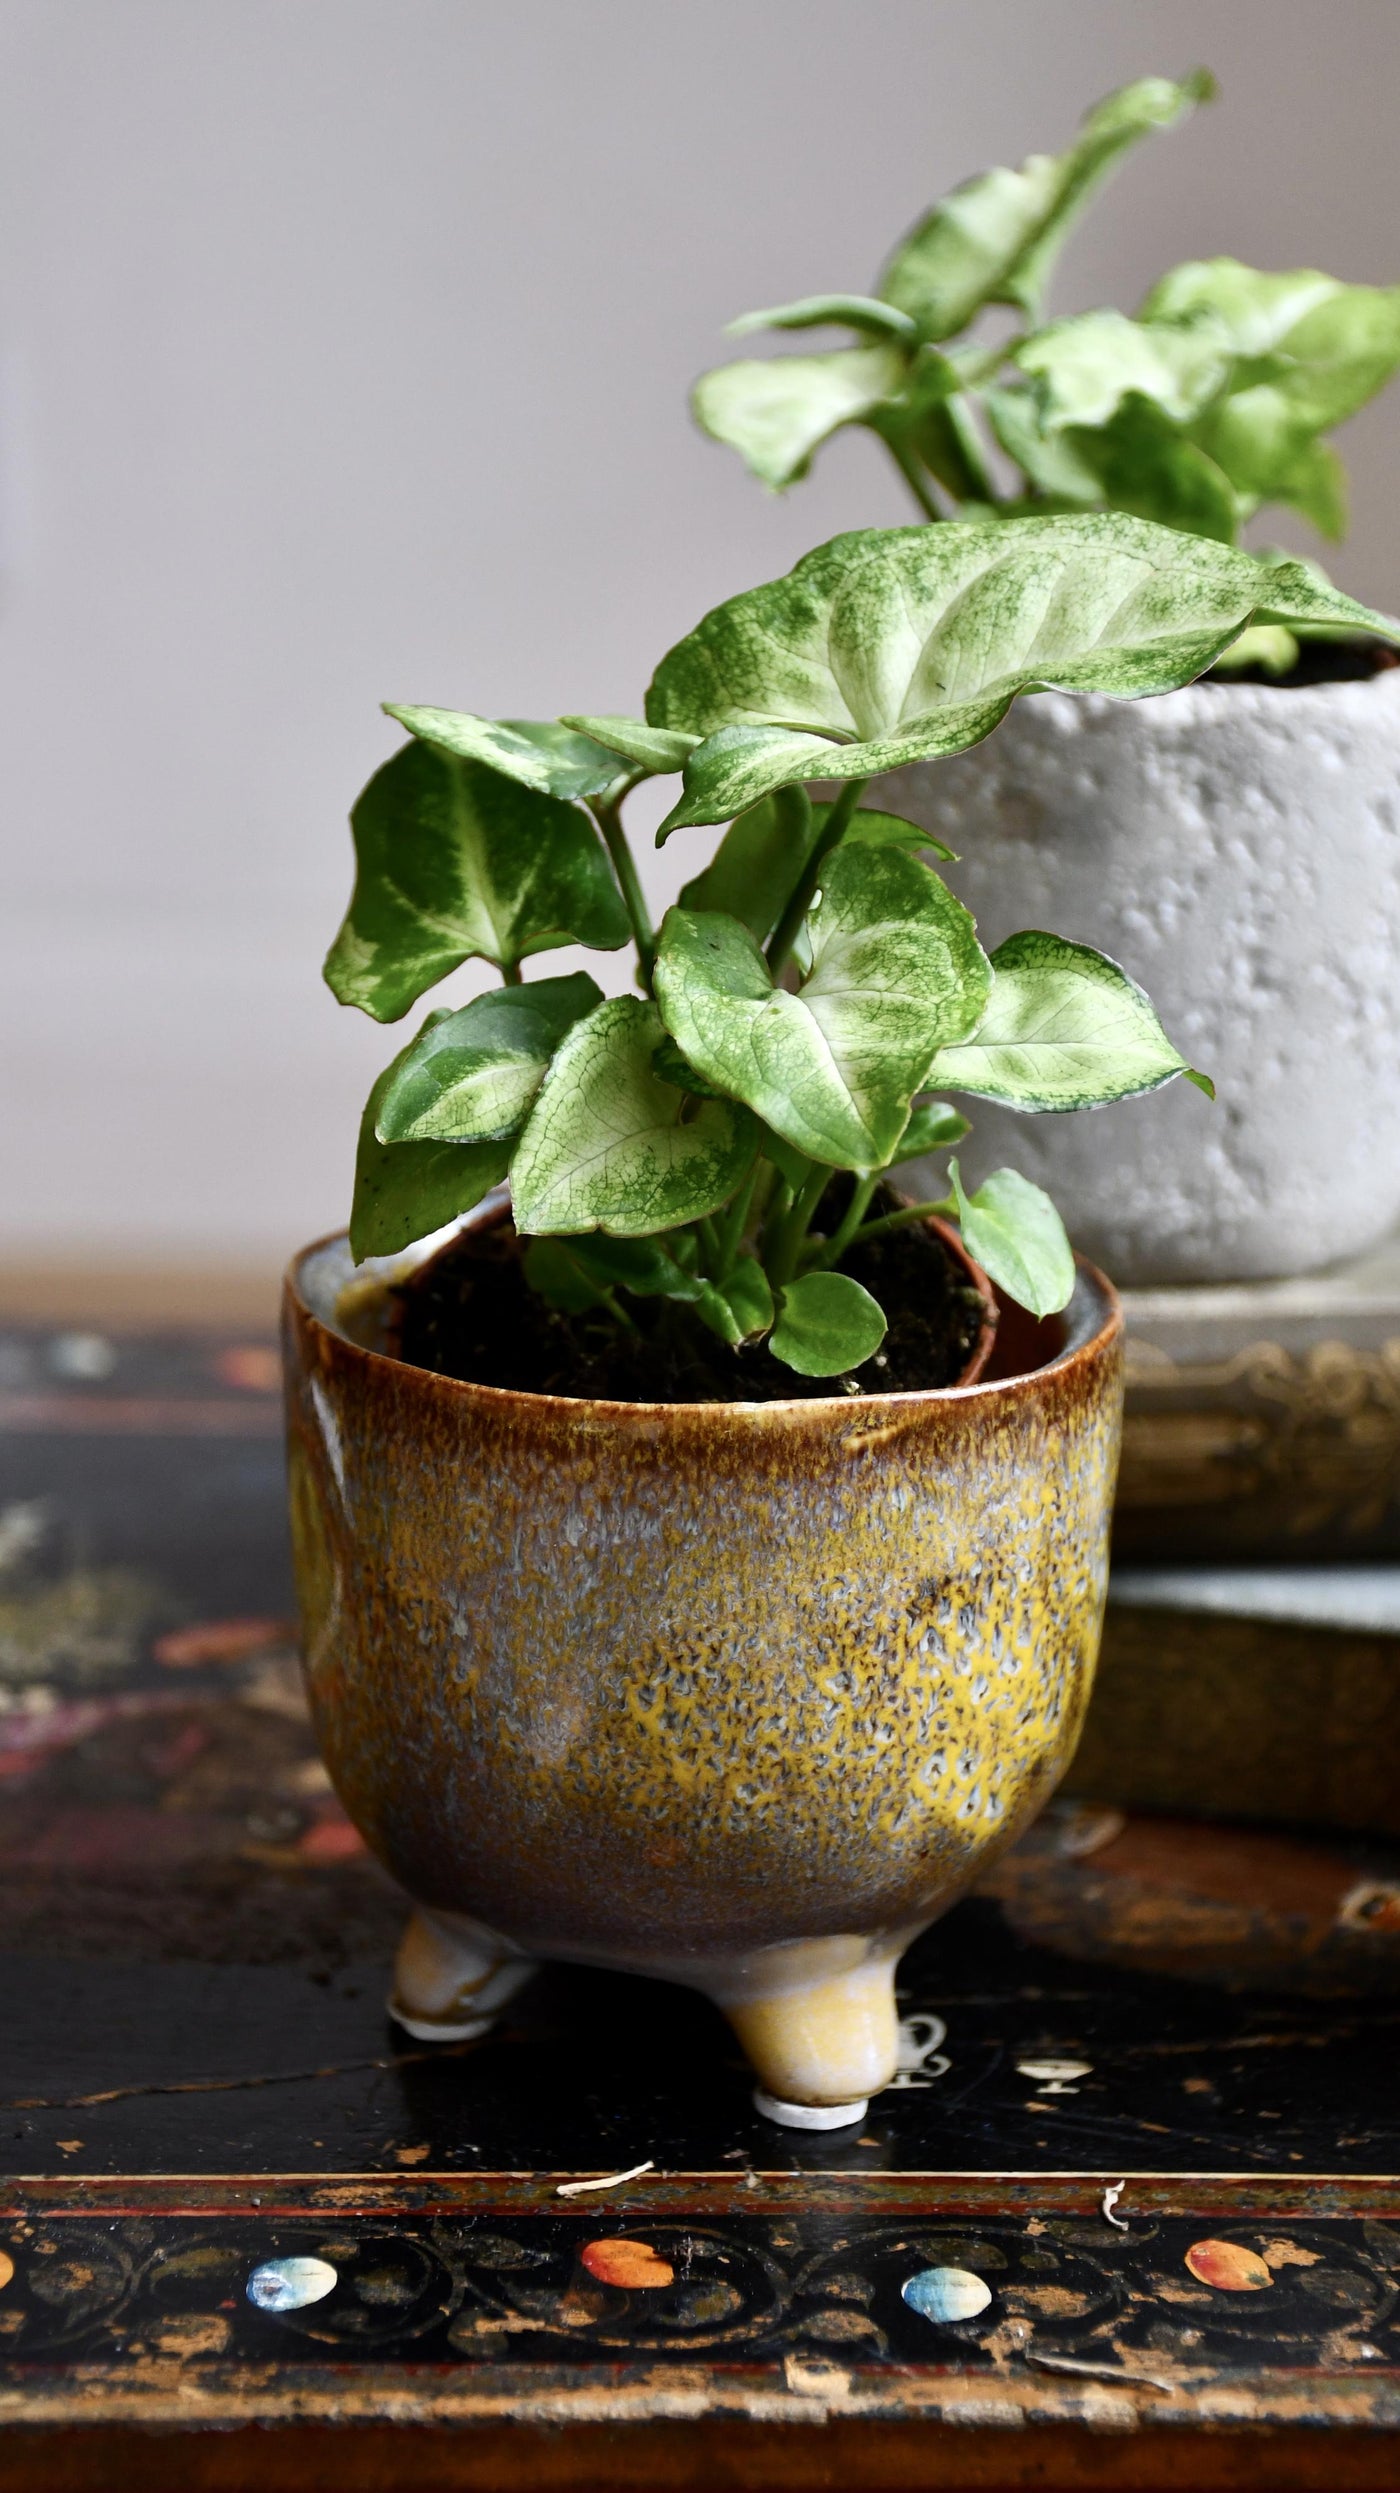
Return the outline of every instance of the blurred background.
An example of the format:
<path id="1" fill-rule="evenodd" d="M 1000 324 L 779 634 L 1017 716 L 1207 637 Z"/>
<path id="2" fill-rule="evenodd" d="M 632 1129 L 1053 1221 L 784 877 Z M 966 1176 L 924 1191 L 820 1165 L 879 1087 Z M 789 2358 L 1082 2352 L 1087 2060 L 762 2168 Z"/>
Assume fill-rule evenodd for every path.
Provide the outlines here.
<path id="1" fill-rule="evenodd" d="M 1387 0 L 825 0 L 0 0 L 0 781 L 5 789 L 0 937 L 0 1267 L 267 1268 L 346 1215 L 357 1115 L 372 1077 L 403 1039 L 335 1006 L 318 973 L 350 889 L 349 803 L 399 737 L 377 708 L 384 697 L 516 715 L 639 709 L 654 661 L 710 604 L 782 569 L 835 529 L 909 517 L 876 442 L 845 434 L 786 500 L 766 498 L 731 455 L 693 432 L 684 399 L 735 313 L 821 288 L 868 288 L 887 247 L 936 193 L 989 164 L 1063 146 L 1087 103 L 1130 76 L 1211 65 L 1221 102 L 1138 151 L 1065 255 L 1051 309 L 1134 303 L 1165 265 L 1218 252 L 1376 283 L 1400 279 L 1395 163 L 1400 14 Z M 1378 606 L 1400 607 L 1400 391 L 1390 390 L 1341 437 L 1354 482 L 1352 539 L 1326 559 L 1343 586 Z M 696 867 L 682 838 L 647 869 L 658 902 Z M 481 971 L 460 973 L 441 1000 L 465 1000 Z"/>

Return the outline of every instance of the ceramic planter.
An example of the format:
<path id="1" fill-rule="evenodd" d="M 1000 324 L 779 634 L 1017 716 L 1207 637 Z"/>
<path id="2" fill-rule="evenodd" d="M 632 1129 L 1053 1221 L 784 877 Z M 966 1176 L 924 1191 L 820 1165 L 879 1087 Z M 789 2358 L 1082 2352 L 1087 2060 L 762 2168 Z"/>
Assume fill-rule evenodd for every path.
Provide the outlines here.
<path id="1" fill-rule="evenodd" d="M 897 1956 L 1042 1806 L 1069 1762 L 1087 1700 L 1100 1632 L 1121 1397 L 1120 1320 L 1112 1290 L 1088 1267 L 1033 1372 L 938 1392 L 739 1405 L 636 1405 L 517 1393 L 445 1379 L 378 1352 L 344 1241 L 314 1247 L 292 1268 L 285 1303 L 294 1540 L 310 1704 L 327 1765 L 350 1816 L 416 1904 L 398 1962 L 393 2013 L 418 2036 L 479 2033 L 540 1956 L 626 1969 L 695 1985 L 726 2011 L 757 2071 L 765 2110 L 814 2128 L 854 2119 L 895 2070 Z"/>
<path id="2" fill-rule="evenodd" d="M 986 745 L 882 781 L 876 800 L 925 823 L 961 855 L 947 873 L 990 946 L 1020 927 L 1048 925 L 1110 953 L 1148 990 L 1177 1046 L 1217 1081 L 1216 1106 L 1187 1084 L 1098 1111 L 1031 1119 L 978 1103 L 964 1161 L 975 1173 L 1008 1162 L 1051 1190 L 1075 1239 L 1123 1284 L 1245 1281 L 1314 1269 L 1376 1243 L 1400 1217 L 1400 669 L 1373 678 L 1293 689 L 1209 684 L 1135 703 L 1047 694 L 1020 700 Z"/>

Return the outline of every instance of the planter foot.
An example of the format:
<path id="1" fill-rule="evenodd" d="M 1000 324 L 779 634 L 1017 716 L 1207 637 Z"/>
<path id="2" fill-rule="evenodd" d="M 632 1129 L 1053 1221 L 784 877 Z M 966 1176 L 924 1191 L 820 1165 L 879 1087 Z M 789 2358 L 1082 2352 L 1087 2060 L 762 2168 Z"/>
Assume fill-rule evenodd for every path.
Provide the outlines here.
<path id="1" fill-rule="evenodd" d="M 827 2131 L 863 2123 L 869 2108 L 869 2097 L 859 2097 L 847 2103 L 818 2106 L 788 2102 L 767 2094 L 762 2088 L 756 2087 L 753 2094 L 754 2106 L 765 2118 L 781 2126 L 810 2131 Z"/>
<path id="2" fill-rule="evenodd" d="M 393 1988 L 387 2004 L 391 2018 L 416 2040 L 464 2042 L 489 2033 L 501 2010 L 536 1970 L 535 1961 L 516 1952 L 505 1939 L 466 1917 L 419 1907 L 413 1912 L 397 1952 Z"/>
<path id="3" fill-rule="evenodd" d="M 759 2080 L 758 2105 L 765 2116 L 789 2126 L 808 2128 L 838 2127 L 863 2119 L 869 2096 L 888 2084 L 896 2073 L 899 2039 L 894 1993 L 894 1967 L 912 1932 L 872 1939 L 843 1936 L 789 1943 L 756 1952 L 731 1968 L 712 1994 L 731 2022 Z"/>

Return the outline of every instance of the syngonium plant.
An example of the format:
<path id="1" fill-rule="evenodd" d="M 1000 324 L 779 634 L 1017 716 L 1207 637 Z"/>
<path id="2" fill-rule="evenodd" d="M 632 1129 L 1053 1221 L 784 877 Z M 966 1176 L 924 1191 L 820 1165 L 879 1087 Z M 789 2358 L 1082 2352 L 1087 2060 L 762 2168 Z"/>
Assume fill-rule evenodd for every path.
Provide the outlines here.
<path id="1" fill-rule="evenodd" d="M 1075 1278 L 1068 1241 L 1049 1197 L 1008 1168 L 968 1192 L 953 1158 L 938 1201 L 896 1205 L 877 1191 L 898 1164 L 955 1146 L 968 1124 L 946 1093 L 1032 1111 L 1079 1110 L 1203 1075 L 1188 1067 L 1135 982 L 1097 950 L 1038 929 L 1013 935 L 988 958 L 969 914 L 929 863 L 926 831 L 859 801 L 872 774 L 967 748 L 994 728 L 1018 693 L 1044 688 L 1140 697 L 1185 684 L 1260 623 L 1399 630 L 1307 571 L 1116 514 L 870 531 L 836 537 L 787 575 L 722 604 L 661 660 L 642 719 L 578 716 L 542 723 L 386 704 L 411 737 L 372 779 L 353 812 L 357 883 L 325 970 L 336 997 L 390 1023 L 469 958 L 494 964 L 502 983 L 456 1010 L 435 1011 L 374 1085 L 362 1120 L 350 1237 L 354 1256 L 391 1255 L 454 1220 L 507 1180 L 528 1280 L 554 1304 L 646 1335 L 653 1301 L 678 1301 L 727 1345 L 760 1344 L 803 1376 L 840 1376 L 878 1351 L 886 1315 L 842 1262 L 861 1243 L 935 1210 L 959 1222 L 968 1248 L 1009 1295 L 1040 1315 L 1066 1304 Z M 628 791 L 664 772 L 683 782 L 656 838 L 727 824 L 719 844 L 654 931 L 621 817 Z M 631 939 L 638 992 L 606 998 L 588 973 L 525 980 L 523 963 L 567 944 L 615 953 Z"/>
<path id="2" fill-rule="evenodd" d="M 1187 263 L 1162 276 L 1133 315 L 1102 308 L 1045 321 L 1045 291 L 1060 250 L 1092 194 L 1136 140 L 1179 121 L 1216 92 L 1208 71 L 1177 82 L 1152 76 L 1121 88 L 1090 110 L 1067 151 L 972 177 L 928 210 L 891 254 L 871 296 L 824 294 L 739 318 L 730 334 L 843 327 L 859 341 L 824 352 L 739 361 L 704 374 L 692 395 L 697 421 L 777 491 L 804 476 L 819 445 L 850 424 L 870 428 L 887 446 L 925 519 L 1111 508 L 1229 543 L 1264 505 L 1288 506 L 1331 540 L 1346 533 L 1346 470 L 1325 435 L 1359 410 L 1400 366 L 1400 288 L 1342 283 L 1313 269 L 1265 272 L 1225 257 Z M 1281 634 L 1241 651 L 1239 660 L 1291 665 L 1297 647 Z M 1013 314 L 1010 332 L 994 340 L 969 334 L 993 306 Z"/>

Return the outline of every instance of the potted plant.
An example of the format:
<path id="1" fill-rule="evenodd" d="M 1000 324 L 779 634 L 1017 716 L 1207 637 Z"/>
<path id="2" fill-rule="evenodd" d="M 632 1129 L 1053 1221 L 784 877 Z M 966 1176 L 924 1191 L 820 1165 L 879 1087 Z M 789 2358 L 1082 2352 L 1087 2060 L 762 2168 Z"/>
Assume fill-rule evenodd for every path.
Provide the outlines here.
<path id="1" fill-rule="evenodd" d="M 1064 1119 L 1026 1141 L 1023 1166 L 1053 1185 L 1073 1233 L 1124 1282 L 1238 1280 L 1310 1269 L 1376 1242 L 1400 1212 L 1400 673 L 1374 638 L 1310 625 L 1250 632 L 1185 700 L 1134 706 L 1046 698 L 1024 705 L 995 744 L 942 771 L 913 770 L 885 798 L 964 853 L 951 881 L 994 941 L 1055 897 L 1059 923 L 1120 959 L 1149 986 L 1185 1046 L 1214 1064 L 1229 1104 L 1218 1118 L 1180 1088 L 1138 1113 Z M 1343 284 L 1312 269 L 1265 273 L 1224 257 L 1170 270 L 1131 317 L 1110 308 L 1045 319 L 1045 286 L 1064 238 L 1096 186 L 1137 138 L 1179 120 L 1214 89 L 1200 72 L 1184 81 L 1139 80 L 1093 108 L 1065 153 L 981 174 L 932 207 L 891 255 L 872 297 L 827 295 L 746 317 L 738 330 L 843 324 L 858 342 L 822 352 L 739 362 L 705 375 L 694 393 L 698 420 L 776 490 L 795 482 L 830 433 L 854 422 L 883 439 L 925 519 L 1114 508 L 1231 544 L 1255 514 L 1282 507 L 1333 539 L 1346 529 L 1346 475 L 1327 436 L 1380 388 L 1400 363 L 1400 288 Z M 1007 1117 L 993 1108 L 975 1151 L 1007 1147 Z M 984 314 L 998 305 L 1004 334 L 988 341 Z"/>
<path id="2" fill-rule="evenodd" d="M 326 972 L 340 999 L 393 1022 L 464 959 L 494 963 L 502 983 L 425 1023 L 375 1084 L 362 1123 L 350 1233 L 299 1258 L 286 1296 L 293 1522 L 311 1707 L 331 1774 L 354 1820 L 415 1901 L 393 2005 L 416 2035 L 480 2032 L 538 1954 L 629 1967 L 697 1985 L 732 2017 L 775 2117 L 817 2127 L 852 2119 L 894 2069 L 893 1967 L 900 1951 L 1046 1798 L 1071 1755 L 1097 1648 L 1120 1401 L 1118 1319 L 1109 1285 L 1073 1257 L 1049 1199 L 1012 1170 L 905 1202 L 889 1173 L 967 1130 L 946 1093 L 1058 1109 L 1150 1091 L 1189 1070 L 1138 987 L 1093 950 L 1032 929 L 985 954 L 969 914 L 917 852 L 926 833 L 859 800 L 872 774 L 967 747 L 1035 684 L 1138 694 L 1181 684 L 1254 622 L 1379 622 L 1305 573 L 1117 515 L 847 535 L 712 613 L 660 663 L 642 720 L 584 717 L 542 724 L 396 706 L 409 736 L 354 809 L 357 881 Z M 654 931 L 621 820 L 626 793 L 649 774 L 680 771 L 683 789 L 657 835 L 729 827 Z M 588 974 L 525 979 L 523 964 L 570 941 L 614 952 L 631 936 L 637 991 L 605 998 Z M 989 1274 L 1025 1338 L 994 1362 Z"/>

